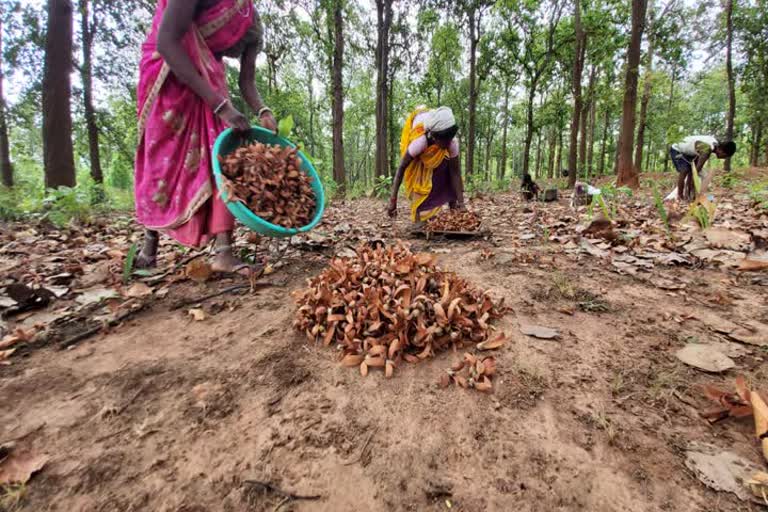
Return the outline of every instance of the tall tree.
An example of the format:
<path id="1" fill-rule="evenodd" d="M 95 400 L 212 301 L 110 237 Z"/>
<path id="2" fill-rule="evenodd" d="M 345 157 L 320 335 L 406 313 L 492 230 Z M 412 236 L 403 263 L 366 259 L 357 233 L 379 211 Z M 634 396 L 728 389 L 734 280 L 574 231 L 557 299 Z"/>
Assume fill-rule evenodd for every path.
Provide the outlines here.
<path id="1" fill-rule="evenodd" d="M 583 28 L 581 17 L 581 0 L 574 0 L 574 25 L 576 42 L 574 52 L 572 82 L 572 92 L 574 100 L 574 105 L 572 114 L 570 134 L 569 157 L 569 187 L 574 188 L 579 171 L 578 166 L 578 138 L 580 122 L 580 117 L 582 114 L 582 76 L 586 52 L 586 33 Z"/>
<path id="2" fill-rule="evenodd" d="M 344 0 L 331 0 L 332 16 L 328 16 L 329 29 L 333 34 L 332 81 L 332 93 L 333 155 L 333 175 L 340 195 L 345 194 L 346 178 L 344 154 L 344 88 L 343 79 L 345 42 L 344 37 L 344 25 L 343 6 Z"/>
<path id="3" fill-rule="evenodd" d="M 389 173 L 388 129 L 389 125 L 389 81 L 390 30 L 392 25 L 393 12 L 392 0 L 376 0 L 377 16 L 377 43 L 375 55 L 377 72 L 376 131 L 376 176 L 385 176 Z"/>
<path id="4" fill-rule="evenodd" d="M 646 58 L 643 92 L 638 123 L 636 147 L 634 161 L 635 173 L 639 175 L 642 171 L 643 153 L 648 110 L 651 97 L 652 87 L 655 32 L 654 15 L 654 0 L 649 0 L 648 11 L 648 29 L 647 33 L 648 47 Z"/>
<path id="5" fill-rule="evenodd" d="M 725 0 L 726 36 L 726 64 L 728 88 L 728 110 L 726 120 L 726 139 L 730 141 L 734 139 L 734 124 L 736 112 L 736 102 L 735 79 L 733 65 L 733 22 L 734 0 Z M 731 158 L 727 158 L 724 164 L 724 171 L 731 171 Z"/>
<path id="6" fill-rule="evenodd" d="M 641 45 L 647 7 L 647 0 L 632 0 L 632 23 L 631 34 L 627 56 L 627 62 L 622 116 L 618 148 L 618 170 L 617 185 L 634 188 L 639 188 L 639 180 L 633 164 L 633 154 L 636 111 L 639 67 L 641 55 Z"/>
<path id="7" fill-rule="evenodd" d="M 42 91 L 43 129 L 43 145 L 45 176 L 45 184 L 46 188 L 73 187 L 76 183 L 72 138 L 71 95 L 70 75 L 72 68 L 73 32 L 72 28 L 73 18 L 73 8 L 71 0 L 48 0 L 47 9 L 48 16 Z"/>
<path id="8" fill-rule="evenodd" d="M 7 118 L 6 115 L 6 106 L 3 87 L 4 76 L 3 73 L 3 29 L 2 16 L 3 12 L 0 12 L 0 167 L 2 170 L 2 184 L 7 187 L 12 187 L 14 183 L 13 168 L 10 157 Z"/>
<path id="9" fill-rule="evenodd" d="M 93 65 L 92 56 L 94 37 L 99 28 L 99 19 L 96 12 L 96 6 L 92 11 L 90 0 L 80 0 L 79 8 L 81 20 L 82 54 L 82 62 L 81 73 L 83 84 L 83 91 L 84 111 L 89 144 L 90 170 L 91 176 L 96 183 L 102 184 L 104 179 L 101 163 L 99 141 L 99 130 L 96 118 L 96 112 L 93 101 Z"/>

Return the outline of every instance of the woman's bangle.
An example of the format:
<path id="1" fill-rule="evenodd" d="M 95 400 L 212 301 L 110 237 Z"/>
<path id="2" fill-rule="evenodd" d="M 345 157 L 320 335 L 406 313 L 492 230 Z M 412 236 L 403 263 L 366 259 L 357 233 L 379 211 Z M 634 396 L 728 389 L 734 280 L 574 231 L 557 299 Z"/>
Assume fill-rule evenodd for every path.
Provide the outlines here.
<path id="1" fill-rule="evenodd" d="M 218 115 L 228 103 L 229 99 L 228 98 L 224 98 L 221 102 L 213 111 L 214 115 Z"/>
<path id="2" fill-rule="evenodd" d="M 259 118 L 263 116 L 264 114 L 268 112 L 271 114 L 273 113 L 271 109 L 270 108 L 265 106 L 266 107 L 262 107 L 258 112 L 258 116 Z"/>

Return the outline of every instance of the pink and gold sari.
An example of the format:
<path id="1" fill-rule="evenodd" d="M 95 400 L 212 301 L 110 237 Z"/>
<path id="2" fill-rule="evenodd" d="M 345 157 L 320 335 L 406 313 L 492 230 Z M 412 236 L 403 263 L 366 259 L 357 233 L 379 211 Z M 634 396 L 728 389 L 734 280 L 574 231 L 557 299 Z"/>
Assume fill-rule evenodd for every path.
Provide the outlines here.
<path id="1" fill-rule="evenodd" d="M 157 51 L 158 32 L 168 0 L 159 0 L 151 30 L 143 46 L 138 89 L 138 120 L 139 140 L 135 168 L 135 201 L 138 221 L 149 229 L 161 230 L 185 245 L 198 246 L 207 243 L 214 234 L 231 230 L 234 220 L 214 190 L 211 166 L 211 150 L 216 138 L 226 127 L 199 96 L 177 79 Z M 254 7 L 251 0 L 221 0 L 198 15 L 193 26 L 183 38 L 182 44 L 198 71 L 223 98 L 228 96 L 224 63 L 216 57 L 239 41 L 252 24 Z"/>

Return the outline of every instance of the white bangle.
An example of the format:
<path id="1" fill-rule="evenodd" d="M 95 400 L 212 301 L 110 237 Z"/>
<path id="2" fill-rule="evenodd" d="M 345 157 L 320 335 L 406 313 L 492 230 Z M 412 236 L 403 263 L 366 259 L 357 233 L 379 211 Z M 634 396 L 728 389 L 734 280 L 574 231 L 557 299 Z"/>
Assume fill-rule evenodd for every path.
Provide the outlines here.
<path id="1" fill-rule="evenodd" d="M 218 115 L 227 104 L 229 100 L 230 99 L 226 98 L 221 101 L 221 102 L 213 111 L 214 115 Z"/>
<path id="2" fill-rule="evenodd" d="M 258 116 L 259 118 L 268 112 L 271 114 L 273 113 L 271 109 L 270 108 L 265 106 L 266 107 L 262 107 L 258 112 Z"/>

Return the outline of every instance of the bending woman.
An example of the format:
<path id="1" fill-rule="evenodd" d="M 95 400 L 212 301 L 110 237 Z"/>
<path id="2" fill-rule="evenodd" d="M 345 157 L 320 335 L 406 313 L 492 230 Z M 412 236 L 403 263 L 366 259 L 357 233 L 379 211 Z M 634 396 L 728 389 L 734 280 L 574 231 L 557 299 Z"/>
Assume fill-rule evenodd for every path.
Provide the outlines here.
<path id="1" fill-rule="evenodd" d="M 275 131 L 276 123 L 272 113 L 264 104 L 255 86 L 255 61 L 263 46 L 263 28 L 251 0 L 159 0 L 151 30 L 143 46 L 138 89 L 139 142 L 135 170 L 136 217 L 147 229 L 143 248 L 137 260 L 138 267 L 156 266 L 159 232 L 164 232 L 185 246 L 202 246 L 215 239 L 215 255 L 211 263 L 214 272 L 249 273 L 252 269 L 235 258 L 232 251 L 232 235 L 234 219 L 216 192 L 212 175 L 212 147 L 217 137 L 227 126 L 243 131 L 251 128 L 248 119 L 232 105 L 228 95 L 225 68 L 222 57 L 240 58 L 239 88 L 245 101 L 258 116 L 262 127 Z"/>
<path id="2" fill-rule="evenodd" d="M 459 155 L 459 145 L 456 136 L 458 130 L 452 110 L 444 106 L 435 110 L 417 109 L 407 119 L 402 133 L 400 149 L 402 159 L 395 178 L 387 213 L 393 218 L 396 214 L 399 189 L 405 178 L 406 196 L 411 203 L 411 220 L 415 223 L 421 223 L 438 213 L 446 203 L 453 209 L 462 209 L 464 205 L 464 194 Z"/>

